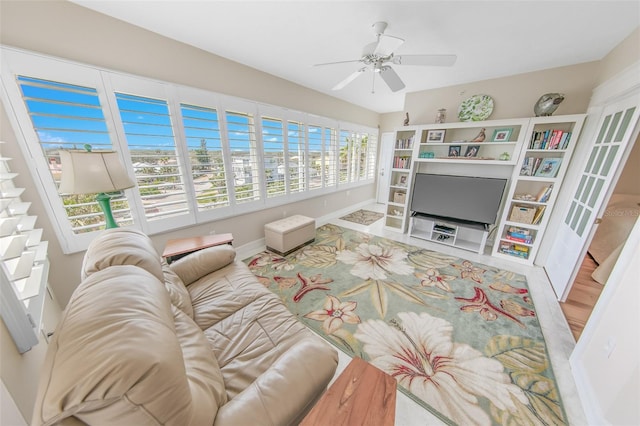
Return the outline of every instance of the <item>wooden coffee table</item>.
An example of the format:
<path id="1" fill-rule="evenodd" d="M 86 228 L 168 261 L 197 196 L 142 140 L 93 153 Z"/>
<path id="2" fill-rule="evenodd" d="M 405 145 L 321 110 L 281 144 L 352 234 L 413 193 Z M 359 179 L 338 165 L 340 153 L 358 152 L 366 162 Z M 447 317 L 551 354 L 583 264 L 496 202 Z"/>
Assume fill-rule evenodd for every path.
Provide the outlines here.
<path id="1" fill-rule="evenodd" d="M 203 236 L 174 239 L 167 241 L 162 256 L 170 263 L 195 251 L 218 245 L 229 244 L 233 243 L 233 236 L 230 232 L 225 234 L 207 235 Z"/>
<path id="2" fill-rule="evenodd" d="M 336 426 L 341 425 L 347 426 L 369 425 L 393 425 L 395 420 L 396 394 L 396 380 L 387 374 L 360 358 L 354 358 L 302 421 L 300 426 Z"/>

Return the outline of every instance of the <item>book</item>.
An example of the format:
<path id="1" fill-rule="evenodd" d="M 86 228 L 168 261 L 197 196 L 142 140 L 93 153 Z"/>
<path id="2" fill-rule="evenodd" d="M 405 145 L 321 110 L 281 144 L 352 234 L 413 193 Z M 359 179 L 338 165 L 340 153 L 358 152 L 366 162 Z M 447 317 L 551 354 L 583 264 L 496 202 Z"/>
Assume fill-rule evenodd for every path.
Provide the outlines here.
<path id="1" fill-rule="evenodd" d="M 523 161 L 522 168 L 521 166 L 520 176 L 532 176 L 533 174 L 533 168 L 534 158 L 530 157 L 526 157 Z"/>
<path id="2" fill-rule="evenodd" d="M 563 158 L 545 158 L 541 160 L 540 164 L 536 169 L 535 167 L 534 176 L 539 177 L 556 177 L 559 168 Z"/>
<path id="3" fill-rule="evenodd" d="M 539 224 L 543 216 L 546 206 L 541 206 L 539 207 L 538 207 L 534 215 L 533 219 L 532 224 L 536 225 Z"/>
<path id="4" fill-rule="evenodd" d="M 540 190 L 536 197 L 536 201 L 539 202 L 544 203 L 542 202 L 547 202 L 550 196 L 553 189 L 553 185 L 550 185 L 545 187 Z"/>
<path id="5" fill-rule="evenodd" d="M 511 241 L 524 243 L 526 244 L 530 244 L 533 242 L 533 238 L 530 236 L 527 238 L 521 238 L 517 237 L 507 234 L 505 237 L 506 239 Z"/>

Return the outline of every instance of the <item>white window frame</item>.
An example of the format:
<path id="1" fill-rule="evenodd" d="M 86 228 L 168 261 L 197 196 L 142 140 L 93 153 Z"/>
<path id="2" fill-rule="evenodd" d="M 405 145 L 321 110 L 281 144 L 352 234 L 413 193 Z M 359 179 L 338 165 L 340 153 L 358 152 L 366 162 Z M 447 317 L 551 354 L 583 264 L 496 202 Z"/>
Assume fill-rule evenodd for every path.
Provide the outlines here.
<path id="1" fill-rule="evenodd" d="M 124 191 L 130 207 L 134 225 L 150 235 L 266 209 L 372 183 L 376 176 L 350 176 L 347 182 L 339 183 L 339 144 L 341 131 L 360 132 L 369 134 L 369 149 L 377 147 L 378 129 L 297 111 L 191 87 L 118 72 L 0 45 L 3 60 L 1 66 L 1 98 L 19 142 L 26 161 L 62 249 L 65 254 L 83 251 L 99 231 L 75 234 L 72 228 L 34 130 L 16 78 L 19 75 L 94 88 L 101 104 L 111 143 L 132 176 L 133 169 L 116 99 L 116 92 L 165 100 L 169 109 L 178 158 L 190 212 L 177 216 L 155 220 L 146 220 L 141 200 L 135 187 Z M 181 103 L 211 108 L 217 110 L 227 182 L 229 206 L 199 211 L 194 191 L 192 172 L 180 108 Z M 261 120 L 263 115 L 282 120 L 286 154 L 288 143 L 288 121 L 300 122 L 305 128 L 300 137 L 304 142 L 306 168 L 304 191 L 290 193 L 288 166 L 285 179 L 286 195 L 268 199 L 264 175 L 264 157 Z M 236 111 L 249 114 L 253 117 L 257 168 L 260 192 L 259 200 L 237 203 L 235 198 L 231 154 L 228 147 L 226 111 Z M 308 137 L 309 126 L 322 127 L 323 167 L 327 152 L 331 151 L 324 129 L 333 129 L 336 134 L 333 163 L 335 178 L 333 185 L 327 185 L 323 175 L 322 188 L 309 188 L 310 171 Z"/>

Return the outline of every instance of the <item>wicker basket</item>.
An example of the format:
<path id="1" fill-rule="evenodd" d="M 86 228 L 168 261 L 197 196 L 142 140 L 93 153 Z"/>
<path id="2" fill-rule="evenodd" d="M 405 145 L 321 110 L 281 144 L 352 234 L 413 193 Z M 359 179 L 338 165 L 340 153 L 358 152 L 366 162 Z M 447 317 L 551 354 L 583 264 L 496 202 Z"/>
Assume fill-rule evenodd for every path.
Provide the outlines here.
<path id="1" fill-rule="evenodd" d="M 531 207 L 528 207 L 520 205 L 513 205 L 509 219 L 509 220 L 515 222 L 526 224 L 532 224 L 535 215 L 536 209 Z"/>
<path id="2" fill-rule="evenodd" d="M 394 195 L 393 200 L 395 203 L 399 203 L 404 204 L 406 201 L 406 193 L 404 192 L 395 192 Z"/>

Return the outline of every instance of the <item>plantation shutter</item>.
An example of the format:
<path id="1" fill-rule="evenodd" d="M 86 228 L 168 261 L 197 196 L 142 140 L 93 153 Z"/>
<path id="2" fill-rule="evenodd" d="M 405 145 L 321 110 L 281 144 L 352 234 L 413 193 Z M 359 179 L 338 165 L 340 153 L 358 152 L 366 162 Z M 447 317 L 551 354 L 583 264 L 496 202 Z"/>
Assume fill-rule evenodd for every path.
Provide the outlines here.
<path id="1" fill-rule="evenodd" d="M 323 141 L 324 163 L 324 176 L 325 180 L 324 185 L 326 187 L 334 187 L 337 183 L 339 150 L 337 144 L 337 133 L 335 129 L 325 127 L 323 134 L 324 136 Z"/>
<path id="2" fill-rule="evenodd" d="M 236 204 L 246 203 L 260 200 L 260 179 L 258 163 L 258 157 L 255 134 L 255 128 L 253 115 L 246 113 L 231 111 L 226 110 L 225 114 L 227 127 L 227 136 L 230 152 L 232 168 L 232 178 Z"/>
<path id="3" fill-rule="evenodd" d="M 225 207 L 230 205 L 226 180 L 226 174 L 218 114 L 215 109 L 185 104 L 181 104 L 182 120 L 192 172 L 195 196 L 198 211 L 202 211 Z"/>
<path id="4" fill-rule="evenodd" d="M 352 141 L 350 138 L 350 132 L 342 130 L 340 131 L 339 148 L 339 163 L 338 168 L 339 178 L 338 183 L 346 183 L 350 181 L 350 168 L 352 153 Z"/>
<path id="5" fill-rule="evenodd" d="M 322 188 L 324 179 L 324 156 L 322 127 L 309 125 L 307 134 L 308 146 L 308 162 L 309 190 L 313 190 Z"/>
<path id="6" fill-rule="evenodd" d="M 287 148 L 287 166 L 289 174 L 290 188 L 290 193 L 296 193 L 306 191 L 307 170 L 306 172 L 306 150 L 304 132 L 305 125 L 300 122 L 288 121 Z"/>
<path id="7" fill-rule="evenodd" d="M 262 133 L 264 157 L 264 165 L 267 193 L 267 198 L 271 198 L 281 196 L 286 194 L 285 176 L 286 175 L 285 150 L 282 120 L 262 117 Z"/>
<path id="8" fill-rule="evenodd" d="M 134 172 L 137 182 L 137 186 L 147 220 L 151 221 L 184 214 L 189 212 L 184 184 L 178 158 L 169 109 L 166 101 L 116 92 L 116 98 Z"/>
<path id="9" fill-rule="evenodd" d="M 87 144 L 95 151 L 113 149 L 112 144 L 97 91 L 93 88 L 19 75 L 17 80 L 23 99 L 53 180 L 58 188 L 62 173 L 59 150 L 84 149 Z M 59 196 L 74 234 L 96 231 L 104 228 L 104 214 L 96 202 L 93 194 Z M 112 211 L 115 219 L 121 227 L 133 223 L 130 209 L 126 198 L 121 195 L 112 197 Z"/>

